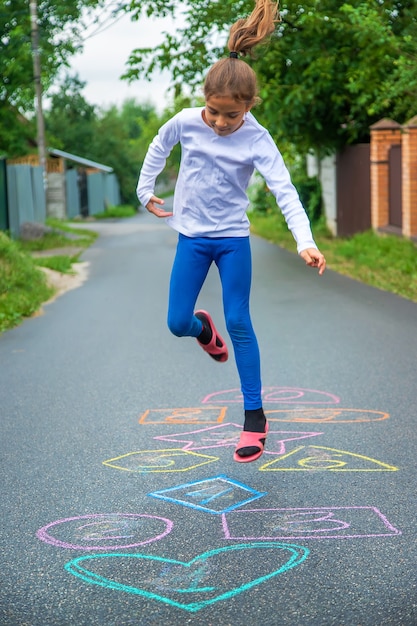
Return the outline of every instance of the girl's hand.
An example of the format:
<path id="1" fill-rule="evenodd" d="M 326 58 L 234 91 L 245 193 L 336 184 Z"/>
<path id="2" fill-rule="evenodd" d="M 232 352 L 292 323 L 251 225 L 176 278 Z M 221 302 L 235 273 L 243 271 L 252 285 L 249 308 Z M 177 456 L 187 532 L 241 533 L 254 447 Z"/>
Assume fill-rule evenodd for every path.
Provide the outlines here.
<path id="1" fill-rule="evenodd" d="M 173 212 L 168 212 L 164 210 L 157 207 L 156 205 L 164 205 L 164 200 L 155 196 L 152 196 L 146 206 L 146 209 L 157 217 L 160 218 L 165 218 L 173 215 Z"/>
<path id="2" fill-rule="evenodd" d="M 326 262 L 325 257 L 321 254 L 319 250 L 315 248 L 311 248 L 300 251 L 300 255 L 308 266 L 313 267 L 317 267 L 319 271 L 319 275 L 322 275 L 324 273 L 326 266 Z"/>

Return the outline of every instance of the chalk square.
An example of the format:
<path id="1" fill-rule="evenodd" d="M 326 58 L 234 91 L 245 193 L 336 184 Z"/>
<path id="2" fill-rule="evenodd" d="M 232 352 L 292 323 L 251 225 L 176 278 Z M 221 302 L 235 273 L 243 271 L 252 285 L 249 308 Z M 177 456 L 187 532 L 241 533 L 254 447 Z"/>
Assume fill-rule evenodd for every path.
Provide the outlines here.
<path id="1" fill-rule="evenodd" d="M 224 511 L 222 521 L 225 539 L 253 541 L 324 539 L 348 539 L 366 537 L 377 537 L 401 535 L 401 531 L 395 528 L 377 508 L 372 506 L 343 506 L 339 507 L 317 507 L 245 510 L 231 513 Z"/>
<path id="2" fill-rule="evenodd" d="M 227 406 L 207 406 L 203 407 L 180 408 L 148 409 L 139 417 L 139 424 L 171 424 L 175 425 L 180 424 L 207 424 L 212 423 L 217 424 L 223 422 L 226 414 Z"/>
<path id="3" fill-rule="evenodd" d="M 147 494 L 150 496 L 212 514 L 222 514 L 233 510 L 266 495 L 266 494 L 255 490 L 242 483 L 231 479 L 224 475 L 219 475 L 214 477 L 184 484 Z"/>

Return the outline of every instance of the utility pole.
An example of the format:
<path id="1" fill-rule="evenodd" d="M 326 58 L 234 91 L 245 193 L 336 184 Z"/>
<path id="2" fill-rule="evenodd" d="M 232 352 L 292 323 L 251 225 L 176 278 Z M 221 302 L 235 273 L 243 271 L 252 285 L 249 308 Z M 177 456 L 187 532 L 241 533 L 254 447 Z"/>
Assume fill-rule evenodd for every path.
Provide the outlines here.
<path id="1" fill-rule="evenodd" d="M 39 38 L 37 7 L 37 0 L 30 0 L 31 34 L 34 78 L 37 122 L 37 139 L 39 159 L 40 164 L 43 168 L 43 177 L 45 191 L 47 188 L 47 174 L 46 167 L 47 161 L 46 157 L 45 136 L 45 130 L 42 103 L 41 65 L 40 59 Z"/>

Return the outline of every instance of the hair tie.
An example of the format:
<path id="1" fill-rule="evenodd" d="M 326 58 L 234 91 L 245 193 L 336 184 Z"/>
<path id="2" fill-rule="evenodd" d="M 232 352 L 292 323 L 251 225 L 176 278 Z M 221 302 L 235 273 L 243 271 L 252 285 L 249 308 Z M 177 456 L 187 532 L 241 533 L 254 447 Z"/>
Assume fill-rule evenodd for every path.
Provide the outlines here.
<path id="1" fill-rule="evenodd" d="M 236 58 L 237 60 L 238 56 L 238 53 L 234 51 L 231 51 L 229 55 L 230 58 Z"/>

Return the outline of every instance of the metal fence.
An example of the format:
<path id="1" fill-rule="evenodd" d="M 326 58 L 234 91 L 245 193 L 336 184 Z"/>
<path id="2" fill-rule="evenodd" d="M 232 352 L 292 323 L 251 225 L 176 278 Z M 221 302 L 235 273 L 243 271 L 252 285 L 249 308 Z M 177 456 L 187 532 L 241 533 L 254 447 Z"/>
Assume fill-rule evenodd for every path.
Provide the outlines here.
<path id="1" fill-rule="evenodd" d="M 46 218 L 46 201 L 43 178 L 43 168 L 39 166 L 21 165 L 7 165 L 7 197 L 9 230 L 12 237 L 18 237 L 20 232 L 21 225 L 26 222 L 44 223 Z"/>
<path id="2" fill-rule="evenodd" d="M 21 225 L 26 222 L 45 223 L 47 214 L 70 219 L 80 215 L 87 216 L 103 212 L 110 206 L 120 205 L 120 191 L 116 175 L 112 173 L 101 172 L 87 173 L 81 169 L 70 169 L 62 173 L 53 173 L 54 177 L 62 177 L 62 184 L 58 185 L 54 182 L 54 193 L 47 193 L 44 187 L 43 167 L 26 164 L 6 164 L 5 160 L 0 160 L 0 230 L 8 230 L 11 236 L 15 238 L 19 236 Z"/>
<path id="3" fill-rule="evenodd" d="M 67 170 L 65 175 L 66 179 L 66 201 L 67 215 L 70 219 L 81 215 L 80 191 L 78 177 L 79 179 L 78 173 L 76 169 L 70 169 L 72 170 Z"/>
<path id="4" fill-rule="evenodd" d="M 89 206 L 89 214 L 93 215 L 104 212 L 109 206 L 116 206 L 120 204 L 120 194 L 119 187 L 116 175 L 113 173 L 107 173 L 98 172 L 87 175 L 88 202 Z"/>
<path id="5" fill-rule="evenodd" d="M 0 230 L 8 230 L 9 226 L 8 210 L 7 195 L 7 180 L 6 161 L 4 158 L 0 159 Z"/>

